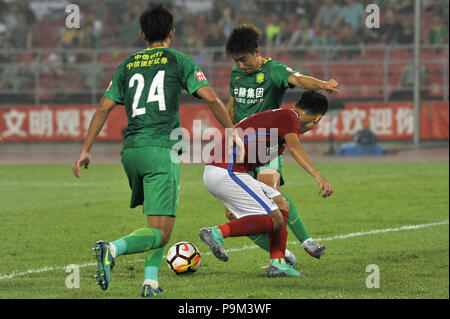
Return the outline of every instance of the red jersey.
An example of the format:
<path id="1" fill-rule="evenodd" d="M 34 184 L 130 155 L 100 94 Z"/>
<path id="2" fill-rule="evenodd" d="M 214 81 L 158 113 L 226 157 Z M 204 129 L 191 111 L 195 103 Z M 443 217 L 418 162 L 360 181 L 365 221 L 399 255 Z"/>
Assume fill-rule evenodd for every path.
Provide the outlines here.
<path id="1" fill-rule="evenodd" d="M 230 156 L 227 158 L 224 147 L 225 143 L 225 137 L 221 140 L 221 145 L 217 145 L 212 149 L 210 158 L 207 165 L 213 165 L 238 172 L 247 172 L 264 165 L 268 163 L 275 158 L 282 154 L 286 146 L 284 136 L 289 133 L 294 133 L 300 135 L 300 125 L 298 115 L 293 109 L 277 109 L 276 110 L 264 111 L 250 116 L 238 123 L 235 127 L 245 145 L 245 157 L 242 163 L 237 162 L 236 155 Z M 217 147 L 221 147 L 221 154 L 214 155 Z"/>

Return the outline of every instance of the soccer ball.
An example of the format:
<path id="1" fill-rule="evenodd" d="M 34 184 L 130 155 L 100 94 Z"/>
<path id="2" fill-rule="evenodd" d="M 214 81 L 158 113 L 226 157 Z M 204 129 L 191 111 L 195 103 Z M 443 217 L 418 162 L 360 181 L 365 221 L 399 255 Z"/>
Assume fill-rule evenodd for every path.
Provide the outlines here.
<path id="1" fill-rule="evenodd" d="M 169 268 L 177 274 L 190 273 L 196 272 L 200 265 L 201 261 L 201 255 L 198 249 L 192 243 L 188 242 L 178 242 L 173 245 L 168 251 L 166 256 L 166 260 Z"/>

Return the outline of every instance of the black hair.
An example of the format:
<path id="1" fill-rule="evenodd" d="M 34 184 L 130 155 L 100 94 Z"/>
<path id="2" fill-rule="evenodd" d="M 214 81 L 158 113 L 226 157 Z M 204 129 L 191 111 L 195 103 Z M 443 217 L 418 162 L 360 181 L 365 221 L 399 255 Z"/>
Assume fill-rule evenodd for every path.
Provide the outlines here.
<path id="1" fill-rule="evenodd" d="M 139 20 L 140 22 L 141 30 L 145 35 L 146 41 L 150 43 L 161 41 L 165 40 L 169 35 L 173 27 L 173 17 L 171 13 L 160 4 L 153 8 L 146 9 L 141 15 Z"/>
<path id="2" fill-rule="evenodd" d="M 258 45 L 261 38 L 261 33 L 254 25 L 248 24 L 243 24 L 234 28 L 228 37 L 226 43 L 226 52 L 228 56 L 233 54 L 246 53 L 254 53 Z"/>
<path id="3" fill-rule="evenodd" d="M 309 112 L 311 114 L 320 114 L 324 115 L 328 110 L 328 99 L 322 94 L 312 90 L 306 90 L 303 94 L 295 106 L 299 108 Z"/>

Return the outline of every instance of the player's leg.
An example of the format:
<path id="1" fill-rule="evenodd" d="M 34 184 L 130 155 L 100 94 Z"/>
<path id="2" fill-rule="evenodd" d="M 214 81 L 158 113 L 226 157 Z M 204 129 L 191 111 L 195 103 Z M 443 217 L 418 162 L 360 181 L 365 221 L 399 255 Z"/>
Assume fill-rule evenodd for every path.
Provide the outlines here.
<path id="1" fill-rule="evenodd" d="M 281 181 L 282 157 L 281 156 L 271 161 L 271 162 L 257 170 L 257 179 L 263 183 L 279 191 L 280 189 Z M 297 262 L 295 255 L 286 248 L 285 255 L 286 262 L 292 266 L 296 266 Z M 257 245 L 261 245 L 264 239 L 259 239 L 259 242 L 254 241 Z M 290 214 L 290 208 L 289 211 Z"/>
<path id="2" fill-rule="evenodd" d="M 287 228 L 289 205 L 284 196 L 280 195 L 273 198 L 279 207 L 282 213 L 283 217 L 283 227 L 278 230 L 273 232 L 269 234 L 270 256 L 270 262 L 267 274 L 268 277 L 302 276 L 304 275 L 300 273 L 288 264 L 287 264 L 285 259 L 285 255 L 287 240 L 288 233 L 287 232 Z"/>
<path id="3" fill-rule="evenodd" d="M 161 242 L 159 246 L 160 248 L 145 251 L 144 281 L 141 296 L 145 297 L 149 297 L 161 295 L 162 290 L 159 286 L 158 279 L 159 270 L 165 253 L 165 246 L 168 242 L 174 225 L 175 217 L 173 216 L 148 216 L 148 228 L 155 228 L 160 230 L 161 234 Z"/>
<path id="4" fill-rule="evenodd" d="M 270 241 L 269 237 L 267 233 L 262 233 L 254 235 L 248 236 L 256 245 L 268 252 L 270 252 Z M 297 262 L 295 255 L 286 248 L 285 251 L 284 257 L 286 261 L 289 265 L 294 266 L 298 263 Z M 236 219 L 235 215 L 229 210 L 226 207 L 226 218 L 230 221 Z"/>
<path id="5" fill-rule="evenodd" d="M 276 228 L 277 230 L 282 224 L 282 217 L 275 203 L 264 194 L 259 182 L 252 178 L 249 174 L 232 172 L 222 168 L 210 165 L 206 165 L 204 172 L 204 183 L 209 192 L 222 201 L 224 205 L 236 215 L 237 219 L 219 226 L 210 227 L 201 229 L 198 236 L 207 244 L 217 258 L 224 261 L 228 261 L 228 256 L 223 248 L 224 238 L 271 232 Z"/>
<path id="6" fill-rule="evenodd" d="M 199 236 L 202 241 L 205 242 L 217 258 L 223 261 L 228 261 L 228 256 L 223 247 L 225 238 L 232 237 L 248 236 L 252 234 L 269 233 L 280 229 L 283 225 L 283 221 L 281 213 L 279 210 L 274 210 L 268 214 L 262 215 L 245 216 L 221 225 L 211 227 L 203 228 L 199 231 Z"/>
<path id="7" fill-rule="evenodd" d="M 102 290 L 106 290 L 109 286 L 110 280 L 110 271 L 112 270 L 115 263 L 115 257 L 128 253 L 129 247 L 131 253 L 132 244 L 128 246 L 124 236 L 112 242 L 102 241 L 96 242 L 93 249 L 97 260 L 97 272 L 95 276 L 98 284 Z M 135 207 L 142 204 L 144 199 L 143 188 L 143 184 L 137 166 L 135 162 L 138 157 L 138 148 L 129 148 L 123 150 L 121 154 L 122 158 L 122 163 L 128 179 L 129 185 L 131 189 L 131 196 L 130 207 L 134 208 Z M 142 231 L 138 230 L 125 237 L 131 238 L 135 235 L 139 235 Z"/>
<path id="8" fill-rule="evenodd" d="M 171 161 L 171 150 L 166 148 L 149 146 L 148 147 L 132 148 L 127 148 L 122 151 L 122 162 L 129 181 L 132 192 L 130 206 L 132 208 L 142 205 L 142 213 L 147 216 L 147 227 L 138 229 L 130 234 L 113 242 L 113 249 L 116 256 L 139 253 L 148 250 L 160 248 L 166 244 L 170 236 L 177 210 L 178 202 L 179 180 L 179 164 Z"/>
<path id="9" fill-rule="evenodd" d="M 288 198 L 283 194 L 289 202 L 290 206 L 289 215 L 289 226 L 297 238 L 301 243 L 307 239 L 311 237 L 303 222 L 297 209 L 294 203 Z M 259 170 L 257 178 L 260 181 L 280 191 L 280 185 L 281 175 L 280 171 L 273 168 L 264 168 Z"/>
<path id="10" fill-rule="evenodd" d="M 282 227 L 275 231 L 269 234 L 269 238 L 270 256 L 271 260 L 276 259 L 284 259 L 285 252 L 286 248 L 287 236 L 287 222 L 288 218 L 289 204 L 281 194 L 280 195 L 273 197 L 273 199 L 277 205 L 282 215 L 283 221 Z"/>
<path id="11" fill-rule="evenodd" d="M 281 192 L 289 203 L 290 205 L 288 225 L 291 230 L 300 242 L 307 253 L 316 258 L 320 259 L 326 251 L 325 246 L 318 243 L 311 237 L 303 222 L 297 209 L 293 202 L 285 193 Z"/>
<path id="12" fill-rule="evenodd" d="M 287 233 L 285 237 L 287 217 L 288 203 L 278 191 L 254 179 L 248 174 L 231 172 L 224 169 L 212 166 L 205 168 L 204 180 L 205 185 L 212 194 L 221 200 L 226 207 L 232 212 L 236 219 L 224 224 L 214 227 L 204 228 L 200 231 L 199 236 L 210 248 L 216 257 L 224 261 L 228 260 L 228 256 L 223 248 L 224 239 L 230 237 L 247 236 L 255 234 L 266 233 L 275 234 L 274 238 L 270 243 L 271 256 L 284 259 L 284 253 L 286 246 Z M 276 198 L 282 209 L 286 209 L 285 217 L 273 199 Z M 287 275 L 292 276 L 294 272 L 299 273 L 294 270 Z M 282 242 L 284 238 L 284 245 Z"/>
<path id="13" fill-rule="evenodd" d="M 281 212 L 283 220 L 283 226 L 273 232 L 266 234 L 258 234 L 261 235 L 268 235 L 265 237 L 268 242 L 270 257 L 270 262 L 267 274 L 268 277 L 300 276 L 304 276 L 293 268 L 291 264 L 287 263 L 285 257 L 287 249 L 286 248 L 288 232 L 287 231 L 289 204 L 285 198 L 276 190 L 264 184 L 260 184 L 260 186 L 268 197 L 272 198 Z"/>
<path id="14" fill-rule="evenodd" d="M 113 252 L 113 258 L 122 255 L 134 254 L 139 253 L 144 253 L 145 257 L 144 274 L 144 281 L 141 295 L 145 297 L 160 296 L 162 290 L 159 286 L 158 281 L 158 273 L 164 256 L 165 246 L 169 240 L 170 236 L 175 220 L 175 216 L 156 216 L 148 215 L 148 227 L 139 229 L 124 237 L 110 243 L 110 247 Z"/>
<path id="15" fill-rule="evenodd" d="M 255 178 L 265 184 L 279 191 L 281 178 L 282 161 L 282 157 L 280 156 L 272 161 L 271 162 L 257 170 L 250 172 L 251 176 Z M 263 249 L 269 252 L 269 239 L 267 235 L 261 234 L 257 234 L 259 235 L 248 236 L 254 243 Z M 290 251 L 286 248 L 285 254 L 285 258 L 287 263 L 292 266 L 296 266 L 297 262 L 295 255 Z M 226 215 L 229 220 L 233 216 L 227 208 Z M 298 216 L 294 211 L 292 215 Z"/>
<path id="16" fill-rule="evenodd" d="M 145 261 L 144 276 L 144 280 L 141 295 L 143 297 L 147 297 L 160 296 L 162 291 L 162 287 L 159 287 L 158 278 L 159 271 L 162 261 L 164 257 L 165 250 L 165 246 L 157 249 L 149 250 L 144 253 Z"/>
<path id="17" fill-rule="evenodd" d="M 151 170 L 146 171 L 144 177 L 145 199 L 143 205 L 143 211 L 148 217 L 148 229 L 158 229 L 161 234 L 161 240 L 155 252 L 146 252 L 143 287 L 141 296 L 146 297 L 152 297 L 156 295 L 160 295 L 162 290 L 159 286 L 158 279 L 159 270 L 164 256 L 165 246 L 169 241 L 175 220 L 178 206 L 180 178 L 180 168 L 178 163 L 175 163 L 170 160 L 170 150 L 162 148 L 155 148 L 159 155 L 153 154 L 151 161 Z M 155 160 L 156 157 L 159 161 Z"/>
<path id="18" fill-rule="evenodd" d="M 289 217 L 288 226 L 302 245 L 306 252 L 312 256 L 320 259 L 322 255 L 326 252 L 325 246 L 316 243 L 311 237 L 293 201 L 284 193 L 282 193 L 290 204 Z M 280 156 L 266 165 L 258 169 L 257 174 L 257 179 L 262 182 L 280 191 L 280 186 L 284 184 L 281 173 L 282 169 L 282 157 Z M 289 256 L 288 261 L 291 257 L 293 263 L 295 259 L 295 256 L 291 256 L 289 250 L 286 255 Z"/>
<path id="19" fill-rule="evenodd" d="M 159 295 L 161 291 L 157 283 L 157 276 L 164 253 L 160 248 L 164 247 L 168 241 L 173 227 L 178 203 L 179 177 L 179 164 L 170 161 L 170 150 L 164 148 L 146 147 L 140 148 L 125 149 L 122 153 L 122 162 L 128 178 L 132 192 L 130 207 L 133 208 L 139 205 L 143 205 L 143 213 L 148 216 L 148 227 L 139 229 L 126 236 L 107 244 L 112 258 L 122 255 L 139 253 L 157 250 L 146 254 L 146 268 L 143 289 L 144 293 L 147 279 L 154 284 L 147 288 L 149 294 L 144 296 Z"/>

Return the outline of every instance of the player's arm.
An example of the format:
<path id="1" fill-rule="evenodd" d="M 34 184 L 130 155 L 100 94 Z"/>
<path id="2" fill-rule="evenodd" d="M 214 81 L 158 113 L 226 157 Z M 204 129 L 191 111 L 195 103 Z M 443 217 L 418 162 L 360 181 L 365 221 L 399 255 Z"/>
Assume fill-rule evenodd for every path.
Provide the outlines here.
<path id="1" fill-rule="evenodd" d="M 217 95 L 213 89 L 209 86 L 204 86 L 196 91 L 196 94 L 202 98 L 205 101 L 215 117 L 220 123 L 224 128 L 233 128 L 233 124 L 228 112 L 220 98 Z"/>
<path id="2" fill-rule="evenodd" d="M 72 168 L 74 174 L 78 179 L 80 176 L 80 166 L 84 166 L 87 170 L 91 158 L 90 151 L 95 140 L 99 134 L 105 123 L 111 111 L 117 104 L 115 101 L 104 96 L 98 105 L 94 114 L 91 120 L 88 130 L 87 135 L 84 141 L 81 152 L 79 156 L 75 162 Z"/>
<path id="3" fill-rule="evenodd" d="M 284 136 L 289 151 L 298 164 L 300 164 L 307 172 L 313 176 L 319 185 L 319 192 L 318 194 L 325 198 L 329 196 L 333 193 L 333 188 L 331 184 L 325 179 L 315 167 L 312 163 L 305 151 L 301 145 L 297 133 L 289 133 Z"/>
<path id="4" fill-rule="evenodd" d="M 230 95 L 227 105 L 227 110 L 232 122 L 234 122 L 235 118 L 235 101 L 234 97 Z"/>
<path id="5" fill-rule="evenodd" d="M 340 91 L 337 88 L 338 82 L 331 78 L 329 81 L 323 81 L 313 77 L 303 75 L 299 72 L 295 72 L 289 76 L 288 81 L 290 84 L 296 86 L 300 88 L 309 89 L 320 89 L 325 90 L 331 93 Z"/>

